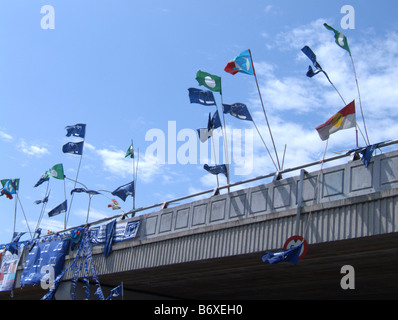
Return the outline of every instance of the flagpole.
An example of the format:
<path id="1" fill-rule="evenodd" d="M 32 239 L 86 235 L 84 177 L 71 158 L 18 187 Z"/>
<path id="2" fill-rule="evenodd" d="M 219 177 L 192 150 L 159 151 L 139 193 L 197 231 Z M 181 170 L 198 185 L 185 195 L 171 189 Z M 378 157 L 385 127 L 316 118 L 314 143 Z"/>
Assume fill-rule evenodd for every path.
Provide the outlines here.
<path id="1" fill-rule="evenodd" d="M 326 72 L 322 69 L 322 71 L 326 77 L 329 82 L 333 87 L 340 97 L 344 104 L 345 107 L 347 104 L 340 93 L 330 79 Z M 356 135 L 356 144 L 357 148 L 359 146 L 358 143 L 358 128 L 357 123 L 355 127 Z M 365 141 L 366 143 L 366 140 Z"/>
<path id="2" fill-rule="evenodd" d="M 91 201 L 92 195 L 89 194 L 89 201 L 87 214 L 86 221 L 86 226 L 88 223 L 89 213 Z"/>
<path id="3" fill-rule="evenodd" d="M 73 200 L 74 196 L 74 192 L 71 196 L 71 198 L 67 215 L 65 215 L 65 230 L 67 225 Z M 80 158 L 77 171 L 76 177 L 74 181 L 74 187 L 72 188 L 76 188 L 76 184 L 78 177 L 82 160 L 83 152 L 82 150 L 82 155 L 81 153 Z M 83 142 L 85 141 L 83 138 Z"/>
<path id="4" fill-rule="evenodd" d="M 139 156 L 139 147 L 137 150 L 137 163 L 135 169 L 135 175 L 133 175 L 134 181 L 133 200 L 134 198 L 133 211 L 135 208 L 135 199 L 136 191 L 136 187 L 138 172 Z"/>
<path id="5" fill-rule="evenodd" d="M 214 138 L 212 134 L 211 141 L 213 149 L 214 159 L 215 165 L 217 166 L 216 154 L 215 149 L 215 147 Z M 217 185 L 217 189 L 219 186 L 219 181 L 218 176 L 216 173 Z"/>
<path id="6" fill-rule="evenodd" d="M 361 98 L 358 81 L 356 73 L 356 71 L 354 63 L 351 52 L 349 52 L 353 68 L 355 78 L 357 89 L 360 105 L 361 113 L 364 125 L 365 133 L 367 140 L 368 145 L 370 145 L 370 143 L 367 131 L 364 115 L 362 105 Z"/>
<path id="7" fill-rule="evenodd" d="M 228 192 L 230 192 L 230 188 L 229 186 L 230 182 L 229 171 L 229 164 L 230 166 L 229 157 L 229 151 L 228 146 L 227 133 L 225 120 L 225 116 L 223 111 L 222 109 L 223 122 L 224 126 L 222 130 L 223 134 L 224 149 L 225 159 L 226 157 L 227 173 L 227 178 Z M 221 103 L 223 109 L 223 98 L 222 94 L 221 77 L 220 79 L 220 91 Z M 218 112 L 218 107 L 216 104 L 216 106 Z"/>
<path id="8" fill-rule="evenodd" d="M 260 99 L 262 107 L 267 124 L 275 152 L 278 164 L 279 170 L 281 169 L 278 155 L 273 137 L 269 123 L 266 113 L 262 98 L 258 83 L 258 81 L 255 70 L 251 52 L 249 48 L 250 57 L 252 65 L 253 71 Z"/>
<path id="9" fill-rule="evenodd" d="M 31 236 L 31 240 L 33 237 L 33 236 L 30 230 L 30 229 L 25 213 L 23 209 L 22 204 L 18 196 L 18 192 L 19 191 L 15 190 L 17 198 L 16 196 L 16 198 L 18 201 L 21 207 L 21 209 L 25 219 L 25 221 L 27 225 L 28 230 Z M 15 230 L 14 231 L 15 233 Z"/>
<path id="10" fill-rule="evenodd" d="M 74 196 L 72 193 L 71 198 L 68 211 L 66 215 L 65 213 L 65 220 L 64 224 L 65 228 L 66 229 L 71 209 Z M 80 169 L 82 160 L 83 153 L 83 149 L 82 148 L 82 152 L 80 156 L 78 167 L 75 180 L 74 188 L 76 188 L 76 182 L 77 182 Z M 85 142 L 86 130 L 84 130 L 83 145 L 84 147 Z"/>
<path id="11" fill-rule="evenodd" d="M 133 181 L 134 186 L 133 195 L 133 211 L 135 208 L 135 173 L 136 175 L 135 170 L 135 157 L 133 154 L 133 177 L 134 183 Z M 132 138 L 131 145 L 133 149 L 133 153 L 134 151 L 134 149 L 133 140 Z"/>
<path id="12" fill-rule="evenodd" d="M 41 223 L 42 217 L 44 213 L 45 208 L 48 201 L 44 202 L 46 203 L 43 202 L 40 214 L 36 227 L 35 231 L 36 233 L 36 229 L 37 231 Z M 47 187 L 46 189 L 45 196 L 44 200 L 47 196 L 47 195 L 49 187 L 50 179 L 48 179 Z"/>

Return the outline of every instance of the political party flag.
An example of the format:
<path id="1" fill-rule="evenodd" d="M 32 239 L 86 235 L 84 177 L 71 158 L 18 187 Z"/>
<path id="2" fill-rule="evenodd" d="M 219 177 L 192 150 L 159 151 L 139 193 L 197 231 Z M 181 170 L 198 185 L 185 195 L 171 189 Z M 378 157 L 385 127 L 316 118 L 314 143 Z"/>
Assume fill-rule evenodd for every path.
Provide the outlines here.
<path id="1" fill-rule="evenodd" d="M 197 88 L 189 88 L 188 91 L 189 91 L 189 95 L 190 103 L 196 103 L 204 105 L 216 105 L 215 99 L 212 91 L 196 89 Z"/>
<path id="2" fill-rule="evenodd" d="M 369 164 L 374 151 L 379 145 L 381 143 L 377 143 L 366 147 L 365 149 L 360 152 L 362 154 L 362 158 L 361 159 L 363 163 L 364 163 L 366 168 L 367 168 Z"/>
<path id="3" fill-rule="evenodd" d="M 47 171 L 46 175 L 49 176 L 53 177 L 57 179 L 63 180 L 65 178 L 64 174 L 63 167 L 62 163 L 54 165 L 49 171 Z"/>
<path id="4" fill-rule="evenodd" d="M 112 244 L 113 240 L 116 230 L 116 219 L 114 219 L 105 226 L 105 237 L 104 256 L 107 257 L 112 251 Z"/>
<path id="5" fill-rule="evenodd" d="M 352 55 L 351 54 L 347 39 L 345 35 L 339 31 L 324 23 L 325 28 L 334 32 L 335 36 L 334 34 L 336 44 L 342 48 L 348 51 L 350 55 Z"/>
<path id="6" fill-rule="evenodd" d="M 48 216 L 51 217 L 55 216 L 63 212 L 66 212 L 67 210 L 67 200 L 65 200 L 65 201 L 50 211 L 48 212 Z"/>
<path id="7" fill-rule="evenodd" d="M 323 141 L 328 139 L 331 134 L 336 132 L 340 130 L 351 128 L 356 126 L 355 99 L 353 101 L 330 118 L 323 124 L 317 127 L 316 128 L 320 137 Z"/>
<path id="8" fill-rule="evenodd" d="M 205 170 L 214 175 L 217 175 L 221 173 L 228 177 L 227 174 L 228 176 L 227 170 L 227 166 L 225 164 L 213 166 L 210 166 L 206 164 L 205 163 L 204 168 Z"/>
<path id="9" fill-rule="evenodd" d="M 304 54 L 312 61 L 315 68 L 315 71 L 313 70 L 311 66 L 309 66 L 308 70 L 306 75 L 309 77 L 312 77 L 320 72 L 324 71 L 323 70 L 317 61 L 316 56 L 309 46 L 305 46 L 301 49 Z"/>
<path id="10" fill-rule="evenodd" d="M 134 192 L 134 181 L 119 187 L 112 192 L 111 194 L 117 196 L 123 200 L 124 202 L 129 194 L 130 195 L 133 196 Z"/>
<path id="11" fill-rule="evenodd" d="M 241 103 L 236 103 L 231 105 L 223 104 L 223 113 L 226 114 L 228 113 L 237 118 L 243 120 L 253 121 L 253 120 L 246 105 Z"/>
<path id="12" fill-rule="evenodd" d="M 75 192 L 82 193 L 82 192 L 87 193 L 91 195 L 93 195 L 100 194 L 100 193 L 94 190 L 89 190 L 82 188 L 74 188 L 76 189 L 72 189 L 70 193 L 71 195 Z"/>
<path id="13" fill-rule="evenodd" d="M 71 142 L 69 142 L 64 145 L 63 144 L 62 151 L 65 153 L 69 153 L 77 155 L 82 155 L 83 151 L 84 141 L 82 141 L 77 143 Z"/>
<path id="14" fill-rule="evenodd" d="M 125 156 L 125 158 L 130 155 L 130 158 L 134 158 L 134 154 L 133 141 L 127 150 Z"/>
<path id="15" fill-rule="evenodd" d="M 18 191 L 19 181 L 19 179 L 6 179 L 8 180 L 2 180 L 3 188 L 3 191 L 11 195 L 12 194 L 16 194 L 16 191 Z M 4 184 L 3 182 L 4 181 Z"/>
<path id="16" fill-rule="evenodd" d="M 110 204 L 109 203 L 108 208 L 112 208 L 112 210 L 114 210 L 121 209 L 120 205 L 118 203 L 115 199 L 110 199 L 112 200 L 112 204 Z"/>
<path id="17" fill-rule="evenodd" d="M 250 75 L 254 75 L 254 69 L 252 63 L 251 54 L 249 50 L 246 50 L 241 53 L 233 59 L 227 63 L 227 64 L 224 69 L 227 72 L 234 75 L 235 74 L 239 72 L 241 72 Z"/>
<path id="18" fill-rule="evenodd" d="M 65 127 L 66 131 L 67 129 L 67 132 L 66 137 L 73 136 L 84 138 L 85 136 L 86 124 L 75 124 L 77 125 L 69 126 Z"/>
<path id="19" fill-rule="evenodd" d="M 49 195 L 45 196 L 42 200 L 37 200 L 34 202 L 35 204 L 46 203 L 48 202 Z"/>
<path id="20" fill-rule="evenodd" d="M 36 187 L 49 180 L 49 176 L 47 174 L 47 172 L 43 174 L 38 181 L 34 186 L 35 187 Z"/>
<path id="21" fill-rule="evenodd" d="M 267 252 L 262 255 L 262 261 L 264 262 L 268 262 L 271 264 L 275 264 L 281 262 L 291 262 L 289 263 L 297 264 L 299 256 L 300 256 L 302 246 L 302 242 L 301 244 L 297 246 L 290 249 L 284 250 L 273 251 Z"/>
<path id="22" fill-rule="evenodd" d="M 19 190 L 19 185 L 20 179 L 18 178 L 16 179 L 3 179 L 2 178 L 1 183 L 4 188 L 6 188 L 6 183 L 8 188 L 12 188 L 14 191 L 14 193 Z"/>
<path id="23" fill-rule="evenodd" d="M 199 85 L 202 85 L 211 90 L 216 92 L 220 92 L 221 94 L 221 79 L 219 76 L 213 75 L 203 71 L 199 70 L 196 75 L 196 81 L 197 79 Z"/>
<path id="24" fill-rule="evenodd" d="M 214 117 L 211 117 L 211 113 L 209 113 L 208 125 L 207 128 L 203 128 L 197 129 L 198 134 L 201 142 L 205 142 L 207 141 L 210 136 L 211 138 L 214 129 L 221 127 L 221 121 L 218 112 L 218 110 L 216 110 L 216 111 L 213 116 Z"/>
<path id="25" fill-rule="evenodd" d="M 111 298 L 115 298 L 121 296 L 123 296 L 123 284 L 121 283 L 120 285 L 110 290 L 110 295 L 105 299 L 107 300 L 111 300 Z"/>

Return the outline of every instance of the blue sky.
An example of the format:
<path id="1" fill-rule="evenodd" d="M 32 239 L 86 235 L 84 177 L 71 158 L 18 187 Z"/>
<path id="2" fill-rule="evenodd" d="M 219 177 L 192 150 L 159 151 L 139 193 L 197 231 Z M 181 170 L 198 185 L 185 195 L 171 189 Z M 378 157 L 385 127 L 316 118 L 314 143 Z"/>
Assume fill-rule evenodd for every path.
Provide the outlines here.
<path id="1" fill-rule="evenodd" d="M 132 160 L 123 157 L 132 139 L 139 159 L 135 207 L 147 206 L 216 187 L 216 178 L 203 170 L 203 163 L 211 163 L 211 145 L 201 146 L 195 129 L 206 127 L 208 112 L 214 112 L 216 108 L 189 103 L 187 88 L 199 87 L 194 77 L 199 69 L 222 77 L 224 103 L 242 102 L 247 105 L 269 148 L 273 152 L 254 77 L 242 74 L 232 76 L 223 70 L 227 62 L 244 50 L 251 49 L 264 104 L 280 158 L 286 145 L 285 168 L 321 159 L 325 146 L 314 128 L 345 106 L 322 74 L 310 79 L 305 76 L 310 61 L 299 49 L 308 44 L 316 54 L 320 63 L 347 102 L 356 99 L 358 125 L 363 126 L 351 61 L 347 52 L 336 45 L 332 33 L 323 27 L 324 21 L 345 33 L 348 39 L 357 72 L 365 118 L 371 143 L 397 138 L 397 103 L 398 23 L 396 16 L 398 5 L 396 1 L 246 1 L 122 1 L 3 0 L 0 5 L 0 109 L 0 179 L 20 178 L 19 203 L 17 203 L 16 231 L 28 231 L 24 215 L 32 232 L 35 228 L 42 207 L 33 203 L 45 196 L 46 184 L 33 188 L 40 176 L 55 164 L 63 163 L 66 177 L 75 178 L 80 156 L 62 153 L 62 144 L 79 139 L 66 137 L 66 126 L 82 123 L 87 125 L 84 153 L 78 180 L 90 189 L 111 191 L 132 180 Z M 276 171 L 252 123 L 226 117 L 231 152 L 230 181 L 235 182 Z M 92 198 L 89 221 L 122 213 L 108 208 L 109 198 L 116 198 L 124 211 L 132 209 L 131 196 L 125 202 L 107 193 Z M 11 241 L 14 218 L 15 200 L 0 197 L 0 244 Z M 352 128 L 330 136 L 327 155 L 355 147 L 355 134 Z M 83 224 L 86 218 L 89 197 L 85 194 L 75 194 L 67 227 Z M 65 200 L 63 181 L 51 179 L 49 185 L 51 191 L 46 213 Z M 341 8 L 348 3 L 355 9 L 355 28 L 343 30 Z M 45 14 L 39 12 L 45 4 L 54 7 L 55 29 L 42 29 L 40 23 Z M 49 219 L 45 212 L 41 226 L 43 230 L 59 231 L 63 228 L 64 214 Z M 163 137 L 165 141 L 163 156 L 151 151 L 160 145 Z M 67 180 L 65 186 L 68 202 L 73 183 Z M 216 158 L 219 164 L 224 153 L 221 146 Z M 217 104 L 221 108 L 220 94 L 215 93 Z M 220 186 L 227 182 L 220 176 Z"/>

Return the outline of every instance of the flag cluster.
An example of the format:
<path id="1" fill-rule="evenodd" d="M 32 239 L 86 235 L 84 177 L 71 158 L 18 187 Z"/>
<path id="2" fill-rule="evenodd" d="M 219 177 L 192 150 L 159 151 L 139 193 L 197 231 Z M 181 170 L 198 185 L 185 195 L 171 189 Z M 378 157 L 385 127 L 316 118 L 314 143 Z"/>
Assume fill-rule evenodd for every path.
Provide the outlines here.
<path id="1" fill-rule="evenodd" d="M 77 124 L 73 126 L 68 126 L 65 128 L 67 132 L 66 136 L 68 137 L 73 136 L 83 138 L 83 141 L 77 142 L 69 142 L 64 145 L 63 144 L 62 151 L 65 153 L 70 153 L 76 155 L 82 155 L 83 153 L 84 140 L 85 136 L 86 128 L 86 124 Z"/>

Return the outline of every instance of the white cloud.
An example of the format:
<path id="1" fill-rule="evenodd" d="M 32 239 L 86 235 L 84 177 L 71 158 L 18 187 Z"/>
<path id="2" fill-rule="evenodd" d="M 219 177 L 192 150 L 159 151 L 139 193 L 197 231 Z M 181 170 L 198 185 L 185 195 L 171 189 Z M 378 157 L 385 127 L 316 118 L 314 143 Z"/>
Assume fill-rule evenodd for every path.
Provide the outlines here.
<path id="1" fill-rule="evenodd" d="M 50 153 L 47 148 L 36 145 L 33 145 L 28 143 L 23 139 L 21 139 L 20 142 L 17 147 L 22 152 L 28 155 L 33 156 L 41 157 L 42 156 Z"/>
<path id="2" fill-rule="evenodd" d="M 0 138 L 5 141 L 10 141 L 14 138 L 12 136 L 2 131 L 0 131 Z"/>

